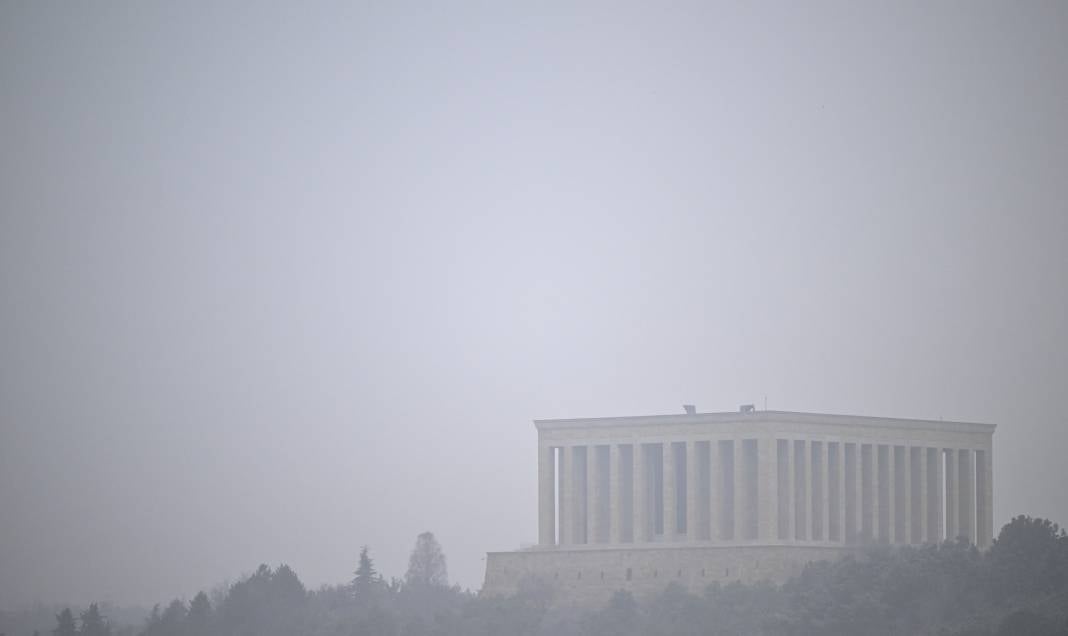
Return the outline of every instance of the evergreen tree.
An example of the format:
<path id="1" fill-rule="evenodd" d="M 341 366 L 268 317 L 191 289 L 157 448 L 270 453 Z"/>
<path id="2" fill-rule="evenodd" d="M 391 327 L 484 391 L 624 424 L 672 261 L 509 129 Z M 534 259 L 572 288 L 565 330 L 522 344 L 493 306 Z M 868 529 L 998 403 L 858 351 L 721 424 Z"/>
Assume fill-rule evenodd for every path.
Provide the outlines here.
<path id="1" fill-rule="evenodd" d="M 306 597 L 306 589 L 294 571 L 288 565 L 283 564 L 276 569 L 271 580 L 272 595 L 276 601 L 280 601 L 289 604 L 298 604 L 303 602 Z"/>
<path id="2" fill-rule="evenodd" d="M 158 603 L 153 606 L 153 607 L 148 617 L 146 618 L 144 630 L 141 632 L 142 636 L 152 636 L 159 633 L 161 621 L 161 611 Z"/>
<path id="3" fill-rule="evenodd" d="M 355 577 L 352 582 L 353 592 L 357 598 L 365 598 L 373 593 L 381 587 L 381 579 L 374 567 L 373 562 L 369 555 L 369 550 L 367 546 L 363 546 L 361 549 L 358 568 L 354 573 Z"/>
<path id="4" fill-rule="evenodd" d="M 56 615 L 58 626 L 53 631 L 54 636 L 76 636 L 77 629 L 72 611 L 68 608 L 65 609 Z"/>
<path id="5" fill-rule="evenodd" d="M 195 636 L 203 635 L 208 633 L 208 626 L 211 614 L 211 604 L 206 594 L 202 590 L 193 599 L 190 604 L 186 619 L 186 633 Z"/>
<path id="6" fill-rule="evenodd" d="M 174 599 L 162 612 L 158 626 L 158 631 L 154 633 L 160 636 L 181 636 L 184 630 L 184 625 L 187 611 L 184 603 L 178 599 Z"/>
<path id="7" fill-rule="evenodd" d="M 411 554 L 405 580 L 408 586 L 444 587 L 448 585 L 448 577 L 445 557 L 439 544 L 433 534 L 429 531 L 418 535 L 415 547 Z"/>
<path id="8" fill-rule="evenodd" d="M 104 616 L 100 612 L 97 603 L 92 603 L 80 616 L 82 625 L 79 632 L 80 636 L 110 636 L 111 629 Z"/>

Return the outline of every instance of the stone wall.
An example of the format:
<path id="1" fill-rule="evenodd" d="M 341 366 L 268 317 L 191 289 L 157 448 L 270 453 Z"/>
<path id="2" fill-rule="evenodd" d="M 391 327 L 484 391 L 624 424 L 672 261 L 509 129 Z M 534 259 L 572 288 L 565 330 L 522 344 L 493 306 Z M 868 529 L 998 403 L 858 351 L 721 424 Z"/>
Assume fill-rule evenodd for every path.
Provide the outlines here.
<path id="1" fill-rule="evenodd" d="M 725 585 L 734 581 L 752 583 L 764 580 L 779 583 L 796 574 L 809 562 L 834 559 L 856 552 L 856 548 L 837 546 L 756 545 L 750 546 L 681 546 L 650 545 L 618 548 L 556 549 L 488 553 L 483 595 L 514 595 L 523 579 L 538 579 L 550 585 L 556 592 L 554 602 L 565 604 L 598 604 L 607 601 L 616 590 L 626 590 L 641 598 L 659 593 L 672 581 L 678 582 L 692 593 L 701 594 L 707 585 L 717 581 Z"/>

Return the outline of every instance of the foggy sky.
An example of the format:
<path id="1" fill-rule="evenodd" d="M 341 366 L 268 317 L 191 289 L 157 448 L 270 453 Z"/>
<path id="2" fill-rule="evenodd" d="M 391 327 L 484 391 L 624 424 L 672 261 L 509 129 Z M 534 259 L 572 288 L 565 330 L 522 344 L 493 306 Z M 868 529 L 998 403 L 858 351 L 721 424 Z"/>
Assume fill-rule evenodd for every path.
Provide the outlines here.
<path id="1" fill-rule="evenodd" d="M 1031 2 L 731 7 L 696 5 L 441 3 L 242 4 L 4 2 L 0 15 L 0 608 L 32 601 L 150 603 L 193 594 L 265 563 L 289 563 L 309 586 L 348 580 L 364 543 L 386 576 L 402 576 L 417 533 L 431 529 L 445 549 L 454 582 L 480 587 L 486 553 L 536 541 L 536 418 L 675 413 L 685 401 L 711 412 L 766 400 L 772 409 L 995 422 L 995 527 L 1021 511 L 1068 524 L 1068 417 L 1062 396 L 1068 384 L 1068 4 Z"/>

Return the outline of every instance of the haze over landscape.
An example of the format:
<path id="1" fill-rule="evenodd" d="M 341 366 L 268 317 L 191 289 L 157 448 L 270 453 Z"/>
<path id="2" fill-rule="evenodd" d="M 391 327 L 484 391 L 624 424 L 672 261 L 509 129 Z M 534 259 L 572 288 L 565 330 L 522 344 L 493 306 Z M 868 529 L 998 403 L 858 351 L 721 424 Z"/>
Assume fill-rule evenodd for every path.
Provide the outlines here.
<path id="1" fill-rule="evenodd" d="M 267 563 L 288 563 L 309 587 L 351 580 L 361 545 L 372 546 L 381 573 L 402 576 L 416 535 L 432 529 L 448 556 L 452 582 L 478 589 L 486 553 L 537 541 L 534 418 L 665 413 L 694 402 L 701 411 L 729 411 L 746 402 L 770 409 L 994 422 L 994 527 L 1023 512 L 1066 523 L 1068 326 L 1068 4 L 724 6 L 396 4 L 335 6 L 8 3 L 0 11 L 0 610 L 34 602 L 150 604 L 196 593 Z"/>

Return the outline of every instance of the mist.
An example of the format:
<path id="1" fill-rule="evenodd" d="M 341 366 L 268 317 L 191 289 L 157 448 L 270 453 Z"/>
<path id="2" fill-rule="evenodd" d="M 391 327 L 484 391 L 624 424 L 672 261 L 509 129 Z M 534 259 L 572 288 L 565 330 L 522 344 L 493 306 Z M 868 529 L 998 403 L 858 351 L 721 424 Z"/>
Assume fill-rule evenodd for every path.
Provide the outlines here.
<path id="1" fill-rule="evenodd" d="M 0 610 L 29 604 L 104 601 L 146 607 L 249 575 L 260 563 L 289 564 L 309 589 L 352 580 L 362 545 L 371 546 L 380 573 L 401 577 L 417 534 L 431 530 L 448 555 L 450 581 L 473 591 L 481 587 L 487 553 L 537 542 L 536 419 L 669 413 L 690 402 L 707 411 L 758 408 L 994 423 L 994 529 L 1022 513 L 1068 523 L 1067 419 L 1060 401 L 1068 380 L 1068 179 L 1068 6 L 1055 4 L 737 6 L 397 4 L 287 6 L 45 3 L 0 4 Z"/>

